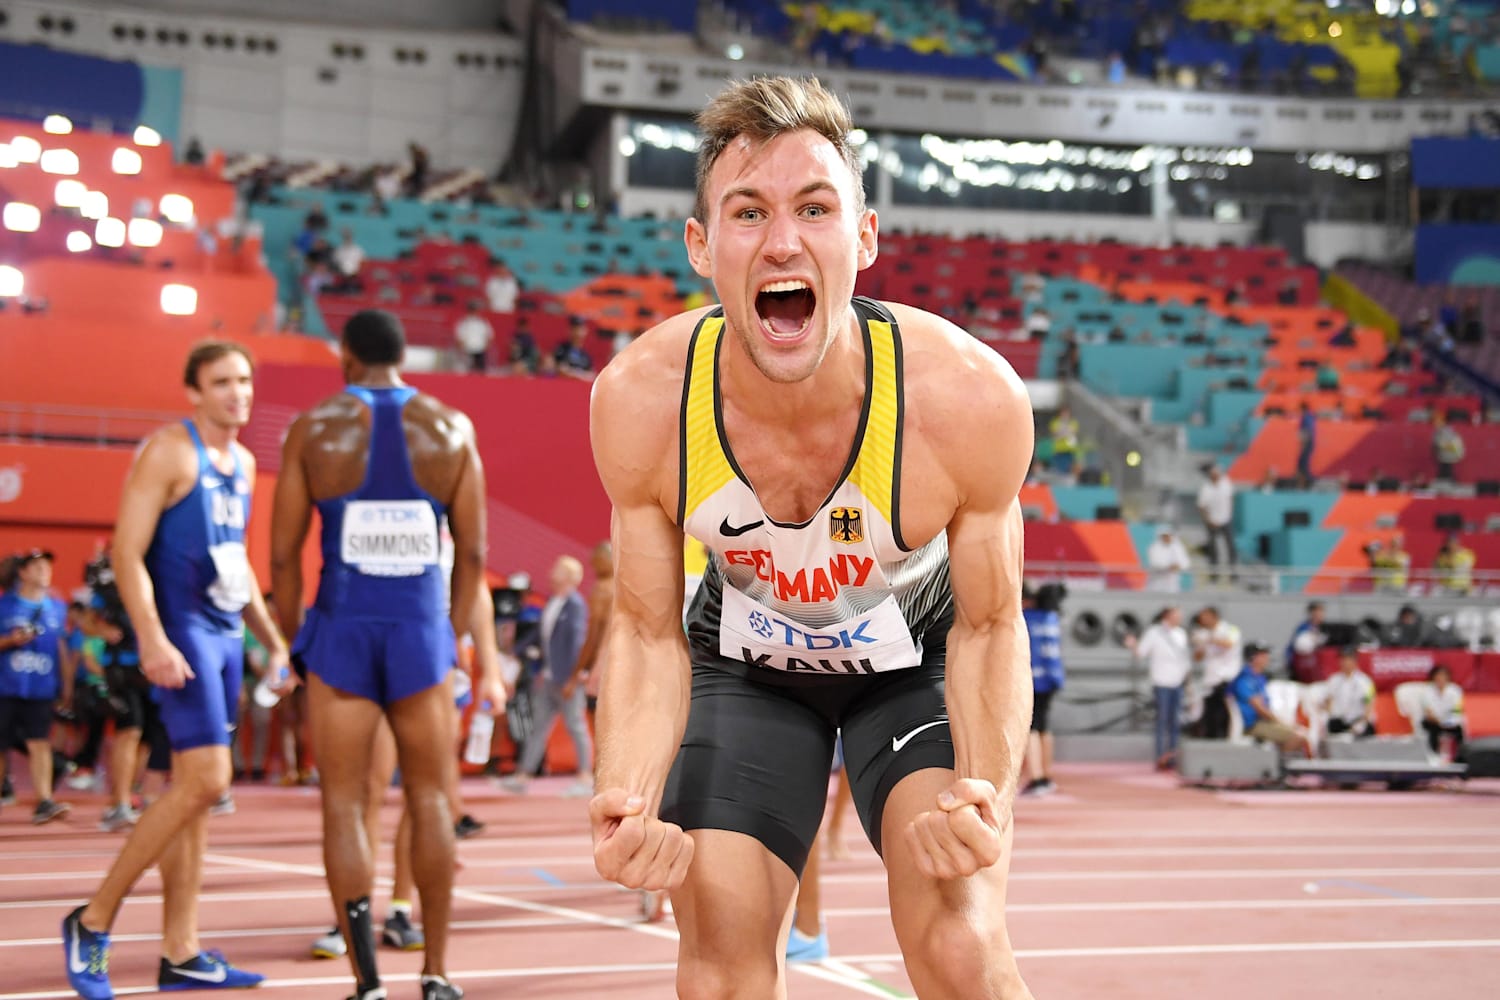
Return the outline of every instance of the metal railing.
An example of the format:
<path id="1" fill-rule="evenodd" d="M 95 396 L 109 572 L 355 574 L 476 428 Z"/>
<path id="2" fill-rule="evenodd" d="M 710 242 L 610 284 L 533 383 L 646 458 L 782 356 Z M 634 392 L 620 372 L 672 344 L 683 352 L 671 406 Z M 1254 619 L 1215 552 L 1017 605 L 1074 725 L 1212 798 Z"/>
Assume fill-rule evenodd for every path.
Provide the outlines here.
<path id="1" fill-rule="evenodd" d="M 82 444 L 100 447 L 132 447 L 158 426 L 178 418 L 178 414 L 168 412 L 57 406 L 0 402 L 0 440 L 20 442 Z"/>
<path id="2" fill-rule="evenodd" d="M 1207 589 L 1226 589 L 1265 594 L 1321 593 L 1326 594 L 1381 594 L 1395 597 L 1452 596 L 1457 597 L 1500 596 L 1500 570 L 1476 569 L 1469 572 L 1470 586 L 1466 589 L 1447 586 L 1453 575 L 1436 569 L 1412 569 L 1400 575 L 1387 570 L 1317 567 L 1282 567 L 1253 564 L 1199 568 L 1178 572 L 1159 572 L 1136 565 L 1027 560 L 1026 578 L 1033 583 L 1064 581 L 1074 590 L 1176 593 Z"/>

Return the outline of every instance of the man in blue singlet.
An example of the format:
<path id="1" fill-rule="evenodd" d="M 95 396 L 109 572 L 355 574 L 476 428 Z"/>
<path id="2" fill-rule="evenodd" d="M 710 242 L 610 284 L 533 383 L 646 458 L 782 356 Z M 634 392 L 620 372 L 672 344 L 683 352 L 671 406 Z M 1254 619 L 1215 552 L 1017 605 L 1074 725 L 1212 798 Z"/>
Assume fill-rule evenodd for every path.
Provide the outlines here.
<path id="1" fill-rule="evenodd" d="M 197 916 L 209 811 L 228 790 L 231 778 L 230 742 L 243 670 L 243 625 L 247 625 L 267 649 L 273 667 L 287 664 L 287 645 L 265 606 L 244 546 L 255 472 L 254 457 L 235 439 L 249 418 L 252 395 L 252 361 L 242 345 L 212 340 L 198 345 L 188 355 L 184 379 L 194 415 L 153 433 L 138 452 L 123 488 L 111 558 L 119 591 L 137 640 L 141 670 L 150 683 L 172 749 L 171 786 L 142 816 L 89 904 L 70 913 L 62 925 L 68 980 L 85 1000 L 105 1000 L 113 996 L 108 976 L 109 930 L 128 891 L 152 864 L 160 863 L 164 901 L 164 928 L 158 986 L 164 990 L 250 987 L 264 978 L 231 966 L 218 952 L 199 948 Z"/>
<path id="2" fill-rule="evenodd" d="M 590 804 L 597 870 L 628 887 L 670 890 L 680 933 L 678 997 L 759 1000 L 786 996 L 784 956 L 796 887 L 824 810 L 835 734 L 840 735 L 856 810 L 887 870 L 891 918 L 914 991 L 923 998 L 1029 999 L 1004 924 L 1012 806 L 1031 713 L 1032 687 L 1020 600 L 1023 528 L 1018 494 L 1033 454 L 1033 417 L 1022 382 L 1001 356 L 941 317 L 907 306 L 854 296 L 856 274 L 877 258 L 877 217 L 863 202 L 860 154 L 846 108 L 815 80 L 774 77 L 731 84 L 701 112 L 696 207 L 684 230 L 687 255 L 698 275 L 711 279 L 723 306 L 668 318 L 620 353 L 593 386 L 590 433 L 601 480 L 613 504 L 617 592 L 598 716 L 597 794 Z M 680 616 L 685 534 L 713 553 L 683 631 Z"/>
<path id="3" fill-rule="evenodd" d="M 0 597 L 0 754 L 9 753 L 12 732 L 24 738 L 37 802 L 31 821 L 39 826 L 67 814 L 69 806 L 53 801 L 53 754 L 50 740 L 53 706 L 61 693 L 60 641 L 63 637 L 66 612 L 64 605 L 48 591 L 51 581 L 53 553 L 34 548 L 16 556 L 17 579 L 15 588 Z"/>
<path id="4" fill-rule="evenodd" d="M 381 1000 L 386 996 L 376 968 L 370 900 L 374 882 L 373 849 L 363 819 L 370 792 L 371 755 L 381 717 L 388 718 L 398 746 L 412 838 L 413 870 L 422 904 L 426 941 L 421 989 L 424 1000 L 456 1000 L 463 992 L 445 978 L 445 957 L 454 865 L 454 822 L 447 794 L 456 777 L 456 719 L 450 675 L 456 655 L 455 633 L 469 631 L 484 565 L 484 475 L 469 418 L 404 384 L 397 373 L 406 345 L 398 319 L 374 309 L 353 316 L 342 331 L 341 354 L 347 389 L 296 418 L 285 442 L 272 522 L 273 601 L 289 632 L 296 626 L 295 657 L 308 685 L 311 728 L 323 802 L 325 869 L 356 980 L 356 1000 Z M 323 568 L 315 602 L 299 624 L 303 603 L 301 554 L 314 506 L 321 515 Z M 453 538 L 452 602 L 440 565 L 440 524 L 446 513 Z M 479 698 L 503 709 L 503 691 L 494 657 L 479 685 Z"/>

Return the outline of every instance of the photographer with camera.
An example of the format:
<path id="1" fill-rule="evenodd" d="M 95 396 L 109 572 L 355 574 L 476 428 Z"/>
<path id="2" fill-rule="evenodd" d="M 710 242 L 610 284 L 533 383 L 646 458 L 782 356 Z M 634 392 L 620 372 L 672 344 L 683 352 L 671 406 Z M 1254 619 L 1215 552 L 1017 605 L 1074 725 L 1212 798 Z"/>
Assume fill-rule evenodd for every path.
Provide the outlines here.
<path id="1" fill-rule="evenodd" d="M 31 820 L 37 826 L 64 816 L 71 807 L 53 800 L 53 753 L 50 737 L 54 706 L 61 694 L 59 647 L 66 615 L 65 605 L 47 592 L 51 584 L 53 553 L 39 548 L 14 556 L 15 586 L 0 598 L 0 740 L 0 752 L 8 752 L 11 735 L 17 733 L 24 739 L 37 801 Z"/>
<path id="2" fill-rule="evenodd" d="M 1034 697 L 1031 725 L 1025 763 L 1030 780 L 1019 794 L 1027 796 L 1050 795 L 1057 788 L 1050 776 L 1054 745 L 1050 724 L 1050 706 L 1054 695 L 1064 686 L 1065 676 L 1061 655 L 1061 603 L 1066 594 L 1066 585 L 1053 583 L 1034 589 L 1028 584 L 1022 584 L 1022 607 L 1029 638 Z"/>

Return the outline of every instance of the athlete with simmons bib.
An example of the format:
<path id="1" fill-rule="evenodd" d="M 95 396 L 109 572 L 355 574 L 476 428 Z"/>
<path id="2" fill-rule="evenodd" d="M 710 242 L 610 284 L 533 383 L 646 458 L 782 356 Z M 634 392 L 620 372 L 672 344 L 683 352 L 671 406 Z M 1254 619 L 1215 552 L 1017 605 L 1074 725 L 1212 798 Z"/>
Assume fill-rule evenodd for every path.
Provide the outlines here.
<path id="1" fill-rule="evenodd" d="M 597 381 L 590 415 L 596 462 L 615 509 L 616 597 L 598 718 L 600 752 L 591 815 L 598 871 L 625 886 L 669 890 L 681 935 L 677 987 L 680 998 L 785 997 L 784 953 L 797 885 L 824 810 L 835 735 L 841 733 L 857 813 L 888 870 L 890 909 L 911 982 L 922 999 L 1028 998 L 1003 921 L 1012 805 L 1029 726 L 1032 687 L 1021 607 L 1022 520 L 1017 495 L 1032 455 L 1032 414 L 1022 383 L 1002 357 L 945 320 L 914 308 L 854 297 L 855 274 L 876 260 L 877 217 L 864 205 L 859 154 L 845 107 L 812 79 L 766 78 L 731 85 L 702 111 L 696 209 L 684 236 L 694 270 L 713 281 L 723 306 L 670 318 L 625 350 Z M 680 616 L 684 534 L 700 539 L 713 555 L 683 630 Z"/>

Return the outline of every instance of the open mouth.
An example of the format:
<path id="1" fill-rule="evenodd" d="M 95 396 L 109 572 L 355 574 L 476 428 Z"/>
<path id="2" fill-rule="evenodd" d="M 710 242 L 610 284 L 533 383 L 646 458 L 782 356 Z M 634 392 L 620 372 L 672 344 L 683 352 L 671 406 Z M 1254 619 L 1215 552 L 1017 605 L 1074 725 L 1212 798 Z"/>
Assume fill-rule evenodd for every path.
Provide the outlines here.
<path id="1" fill-rule="evenodd" d="M 756 296 L 755 304 L 762 328 L 772 340 L 795 340 L 805 333 L 815 310 L 816 298 L 810 286 L 799 278 L 766 284 Z"/>

